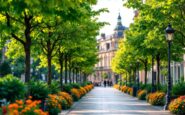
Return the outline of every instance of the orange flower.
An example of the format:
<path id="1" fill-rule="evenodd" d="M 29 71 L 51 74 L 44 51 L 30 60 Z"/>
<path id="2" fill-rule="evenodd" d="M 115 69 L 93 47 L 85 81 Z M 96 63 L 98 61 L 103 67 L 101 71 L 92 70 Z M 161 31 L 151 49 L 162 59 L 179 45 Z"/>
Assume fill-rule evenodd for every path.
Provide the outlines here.
<path id="1" fill-rule="evenodd" d="M 23 113 L 24 113 L 28 110 L 24 109 L 20 112 Z"/>
<path id="2" fill-rule="evenodd" d="M 41 100 L 37 100 L 37 104 L 40 104 L 41 102 Z"/>
<path id="3" fill-rule="evenodd" d="M 77 96 L 78 100 L 81 96 L 80 93 L 78 89 L 72 88 L 71 91 L 72 94 L 76 96 Z"/>
<path id="4" fill-rule="evenodd" d="M 13 115 L 19 115 L 19 114 L 18 110 L 13 110 Z"/>
<path id="5" fill-rule="evenodd" d="M 32 100 L 28 99 L 27 101 L 26 99 L 26 104 L 28 105 L 32 103 Z"/>
<path id="6" fill-rule="evenodd" d="M 16 103 L 20 105 L 24 104 L 23 103 L 23 101 L 21 100 L 16 100 Z"/>
<path id="7" fill-rule="evenodd" d="M 8 107 L 8 109 L 18 109 L 19 108 L 18 104 L 14 103 L 12 105 L 11 103 Z"/>
<path id="8" fill-rule="evenodd" d="M 30 99 L 32 99 L 32 96 L 27 97 Z"/>

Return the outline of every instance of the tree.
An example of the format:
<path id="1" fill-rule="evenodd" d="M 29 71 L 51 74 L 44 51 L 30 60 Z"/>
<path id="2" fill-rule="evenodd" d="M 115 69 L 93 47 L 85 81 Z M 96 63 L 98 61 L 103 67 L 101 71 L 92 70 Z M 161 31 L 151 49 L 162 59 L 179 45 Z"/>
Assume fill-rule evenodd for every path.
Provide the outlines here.
<path id="1" fill-rule="evenodd" d="M 79 11 L 74 9 L 79 8 L 82 6 L 80 4 L 88 3 L 92 4 L 96 3 L 96 0 L 92 0 L 89 2 L 85 0 L 77 0 L 74 2 L 67 0 L 62 0 L 64 1 L 58 0 L 37 1 L 28 0 L 24 1 L 19 1 L 13 0 L 9 1 L 1 0 L 0 13 L 1 29 L 0 29 L 4 36 L 3 39 L 7 38 L 8 39 L 12 38 L 21 44 L 25 54 L 25 80 L 27 83 L 30 79 L 30 65 L 31 47 L 32 43 L 34 43 L 36 33 L 38 33 L 34 30 L 41 25 L 43 21 L 41 20 L 45 20 L 48 17 L 52 16 L 52 14 L 58 15 L 62 15 L 63 16 L 65 20 L 71 18 L 69 19 L 77 18 L 78 16 L 74 17 L 72 16 L 70 17 L 70 14 L 76 14 L 76 13 L 80 16 L 77 12 Z"/>
<path id="2" fill-rule="evenodd" d="M 166 51 L 167 47 L 167 43 L 165 40 L 164 30 L 169 22 L 169 19 L 172 19 L 174 21 L 170 23 L 172 23 L 177 31 L 177 33 L 175 36 L 176 39 L 173 41 L 172 54 L 172 60 L 177 61 L 178 61 L 182 60 L 182 56 L 184 52 L 184 48 L 183 43 L 184 36 L 182 33 L 183 28 L 184 30 L 184 25 L 179 23 L 179 21 L 182 21 L 183 15 L 180 15 L 184 13 L 183 8 L 181 4 L 185 2 L 181 1 L 170 1 L 172 0 L 164 1 L 158 1 L 152 0 L 148 1 L 144 4 L 139 0 L 128 0 L 124 5 L 130 8 L 138 9 L 139 11 L 139 15 L 135 18 L 134 22 L 126 32 L 126 36 L 127 42 L 129 45 L 129 47 L 133 48 L 136 55 L 140 62 L 143 62 L 145 69 L 145 76 L 146 74 L 148 66 L 146 65 L 152 63 L 152 69 L 154 64 L 154 59 L 156 56 L 158 74 L 157 75 L 157 82 L 159 85 L 160 65 L 161 61 L 167 61 L 167 55 Z M 146 82 L 146 75 L 145 77 L 145 84 Z"/>

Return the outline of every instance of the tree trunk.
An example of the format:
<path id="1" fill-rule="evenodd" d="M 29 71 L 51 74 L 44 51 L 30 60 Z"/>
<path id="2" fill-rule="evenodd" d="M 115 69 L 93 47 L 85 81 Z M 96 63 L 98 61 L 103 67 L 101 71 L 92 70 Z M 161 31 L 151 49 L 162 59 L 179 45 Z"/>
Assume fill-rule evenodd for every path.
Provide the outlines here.
<path id="1" fill-rule="evenodd" d="M 48 55 L 47 59 L 48 57 L 48 85 L 51 85 L 51 79 L 52 81 L 51 74 L 51 56 Z"/>
<path id="2" fill-rule="evenodd" d="M 51 50 L 51 43 L 49 39 L 47 42 L 47 51 L 48 49 L 47 53 L 47 57 L 48 69 L 48 85 L 51 85 L 52 76 L 51 75 L 51 61 L 52 57 Z"/>
<path id="3" fill-rule="evenodd" d="M 160 55 L 158 54 L 156 58 L 157 64 L 157 85 L 160 85 Z"/>
<path id="4" fill-rule="evenodd" d="M 135 85 L 136 83 L 136 71 L 137 73 L 136 68 L 135 66 L 134 71 L 134 78 L 133 78 Z"/>
<path id="5" fill-rule="evenodd" d="M 25 37 L 25 41 L 20 38 L 18 37 L 20 36 L 16 36 L 14 32 L 11 32 L 11 36 L 17 41 L 21 43 L 24 47 L 25 59 L 25 82 L 29 82 L 30 78 L 30 61 L 31 55 L 30 57 L 31 51 L 31 47 L 32 41 L 30 36 L 31 32 L 31 21 L 33 18 L 33 16 L 28 16 L 24 11 L 24 24 L 25 28 L 24 33 Z M 7 25 L 10 29 L 11 27 L 11 19 L 10 15 L 6 12 Z"/>
<path id="6" fill-rule="evenodd" d="M 126 72 L 126 87 L 127 85 L 127 76 L 128 76 Z"/>
<path id="7" fill-rule="evenodd" d="M 87 75 L 88 74 L 84 73 L 84 78 L 83 79 L 85 83 L 87 80 Z"/>
<path id="8" fill-rule="evenodd" d="M 79 82 L 81 83 L 82 82 L 81 77 L 81 70 L 79 70 Z"/>
<path id="9" fill-rule="evenodd" d="M 59 60 L 60 66 L 60 82 L 61 92 L 63 89 L 63 53 L 61 53 L 60 56 Z"/>
<path id="10" fill-rule="evenodd" d="M 147 83 L 147 69 L 148 71 L 147 64 L 148 64 L 147 59 L 144 64 L 145 76 L 144 80 L 145 78 L 145 86 Z"/>
<path id="11" fill-rule="evenodd" d="M 71 71 L 71 67 L 69 67 L 69 77 L 70 85 L 72 82 Z"/>
<path id="12" fill-rule="evenodd" d="M 72 71 L 73 69 L 73 84 L 75 81 L 75 69 L 73 67 Z"/>
<path id="13" fill-rule="evenodd" d="M 129 78 L 129 82 L 131 85 L 131 83 L 132 71 L 130 69 Z"/>
<path id="14" fill-rule="evenodd" d="M 78 83 L 78 69 L 76 67 L 76 83 Z"/>
<path id="15" fill-rule="evenodd" d="M 152 54 L 152 92 L 156 91 L 155 90 L 154 81 L 154 56 Z"/>
<path id="16" fill-rule="evenodd" d="M 31 49 L 30 48 L 31 44 L 29 43 L 27 43 L 24 48 L 25 50 L 25 82 L 29 82 L 30 80 L 30 66 L 31 68 L 30 59 L 31 58 L 30 55 Z"/>
<path id="17" fill-rule="evenodd" d="M 24 45 L 25 55 L 25 66 L 26 64 L 25 71 L 25 82 L 29 82 L 30 80 L 30 67 L 31 69 L 30 61 L 31 55 L 30 57 L 31 53 L 31 45 L 32 43 L 30 35 L 31 31 L 31 23 L 30 25 L 31 21 L 31 19 L 34 17 L 30 16 L 30 17 L 25 15 L 24 20 L 26 28 L 24 34 L 25 32 L 25 36 L 26 40 Z"/>
<path id="18" fill-rule="evenodd" d="M 69 77 L 70 85 L 72 83 L 71 70 L 71 58 L 69 56 L 68 60 L 69 59 L 68 63 L 69 62 L 68 66 L 69 68 Z"/>
<path id="19" fill-rule="evenodd" d="M 65 54 L 65 60 L 64 58 L 65 64 L 65 84 L 67 84 L 67 54 Z"/>

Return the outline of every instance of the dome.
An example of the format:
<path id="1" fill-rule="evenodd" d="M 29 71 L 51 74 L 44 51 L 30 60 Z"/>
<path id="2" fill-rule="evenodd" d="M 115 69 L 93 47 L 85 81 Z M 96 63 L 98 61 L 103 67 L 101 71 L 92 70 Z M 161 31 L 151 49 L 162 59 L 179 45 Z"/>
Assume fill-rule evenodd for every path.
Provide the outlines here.
<path id="1" fill-rule="evenodd" d="M 121 30 L 125 30 L 125 27 L 122 25 L 117 25 L 114 30 L 119 30 L 117 31 Z"/>

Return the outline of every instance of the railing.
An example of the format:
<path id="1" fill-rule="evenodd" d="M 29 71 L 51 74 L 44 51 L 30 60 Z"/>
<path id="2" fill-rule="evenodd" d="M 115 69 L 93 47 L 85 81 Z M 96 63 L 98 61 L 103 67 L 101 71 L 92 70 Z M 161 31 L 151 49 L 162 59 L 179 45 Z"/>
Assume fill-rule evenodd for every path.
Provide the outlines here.
<path id="1" fill-rule="evenodd" d="M 94 71 L 95 70 L 104 70 L 111 69 L 110 66 L 106 66 L 104 67 L 95 67 Z"/>

